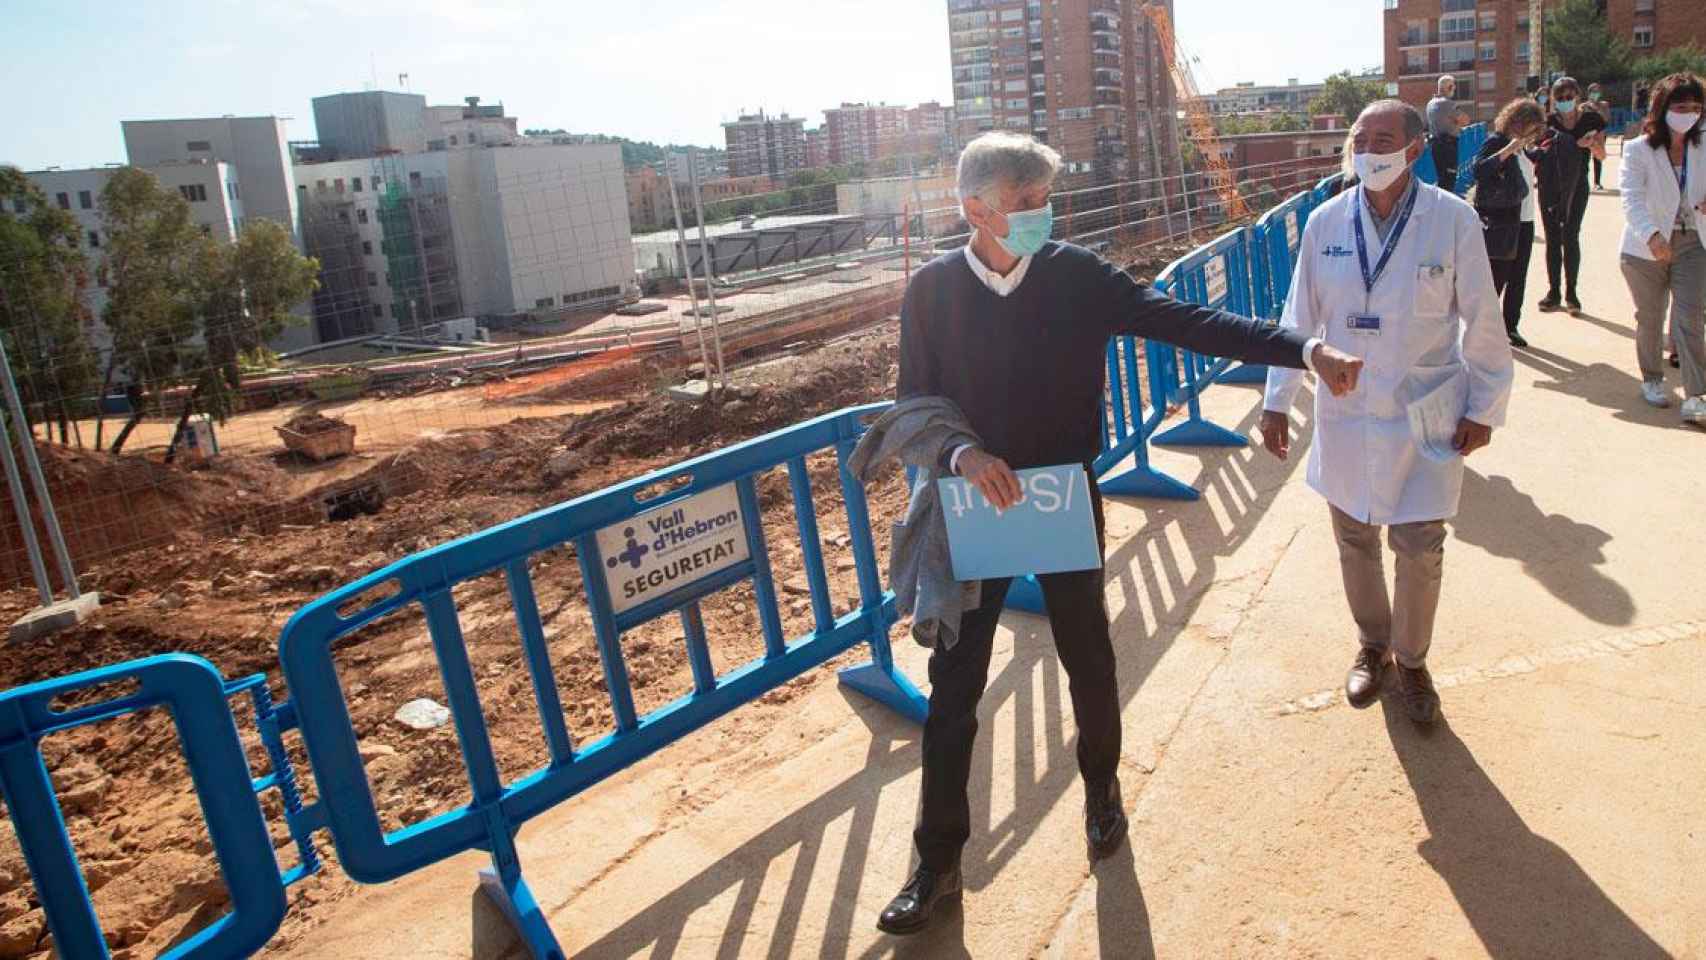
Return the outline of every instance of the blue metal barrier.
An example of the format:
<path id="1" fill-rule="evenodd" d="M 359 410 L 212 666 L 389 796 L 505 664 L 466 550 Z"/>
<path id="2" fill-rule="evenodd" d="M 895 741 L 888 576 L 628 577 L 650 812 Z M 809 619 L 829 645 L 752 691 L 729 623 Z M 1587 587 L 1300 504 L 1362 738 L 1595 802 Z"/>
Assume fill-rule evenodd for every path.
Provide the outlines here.
<path id="1" fill-rule="evenodd" d="M 1201 247 L 1169 267 L 1156 281 L 1156 286 L 1181 300 L 1252 316 L 1248 262 L 1247 231 L 1238 228 Z M 1148 345 L 1155 359 L 1151 366 L 1152 386 L 1158 400 L 1176 384 L 1179 371 L 1183 376 L 1183 393 L 1188 413 L 1188 421 L 1153 437 L 1151 443 L 1164 446 L 1245 446 L 1247 439 L 1202 418 L 1199 396 L 1232 364 L 1229 359 L 1216 359 L 1151 341 Z"/>
<path id="2" fill-rule="evenodd" d="M 1303 232 L 1314 206 L 1311 193 L 1300 193 L 1266 213 L 1251 230 L 1252 265 L 1259 265 L 1255 272 L 1260 278 L 1255 281 L 1254 302 L 1257 316 L 1276 321 L 1281 317 L 1289 291 Z"/>
<path id="3" fill-rule="evenodd" d="M 252 780 L 228 699 L 245 692 L 254 697 L 257 714 L 272 715 L 263 675 L 227 685 L 211 663 L 188 654 L 167 654 L 24 686 L 0 694 L 0 785 L 59 957 L 102 958 L 110 956 L 39 746 L 43 736 L 157 707 L 166 708 L 175 724 L 185 763 L 199 800 L 215 856 L 232 903 L 229 913 L 161 955 L 168 959 L 245 957 L 261 948 L 279 928 L 286 910 L 285 887 L 316 871 L 318 864 L 307 836 L 287 761 L 267 777 Z M 284 791 L 291 832 L 299 841 L 300 865 L 282 876 L 257 794 L 273 787 Z M 117 686 L 127 691 L 116 697 L 69 708 L 55 705 L 56 698 L 82 693 L 95 698 Z M 277 763 L 284 753 L 268 743 L 268 754 Z"/>

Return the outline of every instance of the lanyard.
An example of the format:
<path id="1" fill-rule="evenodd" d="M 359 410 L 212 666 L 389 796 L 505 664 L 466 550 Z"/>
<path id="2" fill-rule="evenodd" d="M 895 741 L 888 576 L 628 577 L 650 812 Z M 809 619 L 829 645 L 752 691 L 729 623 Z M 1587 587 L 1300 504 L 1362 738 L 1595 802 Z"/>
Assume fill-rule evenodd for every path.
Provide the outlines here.
<path id="1" fill-rule="evenodd" d="M 1392 256 L 1395 251 L 1408 223 L 1420 191 L 1412 184 L 1399 215 L 1386 240 L 1379 258 L 1372 272 L 1368 262 L 1363 224 L 1361 216 L 1361 198 L 1365 188 L 1358 189 L 1353 195 L 1351 209 L 1355 232 L 1356 247 L 1366 292 L 1371 295 L 1376 284 L 1386 269 Z"/>

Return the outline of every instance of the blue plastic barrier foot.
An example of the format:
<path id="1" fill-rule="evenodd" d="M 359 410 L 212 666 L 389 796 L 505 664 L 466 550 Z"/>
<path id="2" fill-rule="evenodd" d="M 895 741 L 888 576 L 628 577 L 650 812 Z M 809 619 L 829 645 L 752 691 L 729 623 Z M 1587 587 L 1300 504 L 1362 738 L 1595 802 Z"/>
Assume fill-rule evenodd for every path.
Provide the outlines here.
<path id="1" fill-rule="evenodd" d="M 1265 385 L 1267 377 L 1267 369 L 1266 365 L 1250 364 L 1242 364 L 1221 374 L 1214 382 L 1221 384 L 1238 385 Z"/>
<path id="2" fill-rule="evenodd" d="M 479 873 L 481 889 L 501 912 L 521 940 L 532 960 L 565 960 L 566 955 L 560 946 L 525 881 L 519 874 L 507 883 L 495 869 L 482 869 Z"/>
<path id="3" fill-rule="evenodd" d="M 924 724 L 928 711 L 928 700 L 905 675 L 894 667 L 884 668 L 872 661 L 839 671 L 838 676 L 841 684 L 889 708 L 904 718 L 920 725 Z"/>
<path id="4" fill-rule="evenodd" d="M 1033 575 L 1012 580 L 1005 599 L 1004 609 L 1042 616 L 1047 616 L 1047 611 L 1043 595 L 1039 584 Z"/>
<path id="5" fill-rule="evenodd" d="M 1122 474 L 1101 479 L 1098 485 L 1104 495 L 1117 497 L 1152 498 L 1191 501 L 1200 499 L 1200 492 L 1192 487 L 1147 466 L 1139 466 Z M 1009 598 L 1009 607 L 1013 602 Z"/>
<path id="6" fill-rule="evenodd" d="M 1152 438 L 1151 443 L 1158 446 L 1181 446 L 1240 447 L 1249 445 L 1245 437 L 1207 421 L 1193 420 L 1184 423 Z"/>

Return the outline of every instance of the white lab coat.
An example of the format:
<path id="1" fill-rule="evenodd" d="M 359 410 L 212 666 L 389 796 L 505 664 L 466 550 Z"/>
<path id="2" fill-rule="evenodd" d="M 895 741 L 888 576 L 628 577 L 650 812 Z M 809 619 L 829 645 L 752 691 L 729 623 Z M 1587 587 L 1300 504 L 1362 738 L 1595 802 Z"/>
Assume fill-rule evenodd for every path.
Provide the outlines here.
<path id="1" fill-rule="evenodd" d="M 1366 361 L 1356 391 L 1337 399 L 1322 387 L 1315 393 L 1315 432 L 1307 472 L 1308 483 L 1337 508 L 1359 521 L 1380 525 L 1447 519 L 1457 512 L 1463 473 L 1462 457 L 1443 463 L 1421 456 L 1411 435 L 1406 406 L 1454 376 L 1468 377 L 1468 418 L 1490 427 L 1503 426 L 1513 377 L 1512 358 L 1477 214 L 1464 200 L 1420 183 L 1409 225 L 1371 295 L 1366 295 L 1350 218 L 1352 191 L 1345 191 L 1316 210 L 1306 225 L 1282 324 Z M 1265 409 L 1288 412 L 1301 379 L 1301 371 L 1269 368 Z M 1381 241 L 1365 200 L 1362 215 L 1371 271 L 1380 258 Z M 1354 314 L 1377 314 L 1383 319 L 1378 337 L 1351 332 L 1349 318 Z"/>
<path id="2" fill-rule="evenodd" d="M 1649 261 L 1654 259 L 1647 241 L 1656 234 L 1670 240 L 1680 208 L 1686 224 L 1696 231 L 1706 231 L 1706 214 L 1699 213 L 1698 206 L 1706 200 L 1706 140 L 1685 147 L 1685 155 L 1688 165 L 1688 198 L 1681 197 L 1679 178 L 1665 148 L 1651 147 L 1644 136 L 1624 142 L 1621 162 L 1620 191 L 1626 222 L 1621 249 L 1623 254 Z"/>

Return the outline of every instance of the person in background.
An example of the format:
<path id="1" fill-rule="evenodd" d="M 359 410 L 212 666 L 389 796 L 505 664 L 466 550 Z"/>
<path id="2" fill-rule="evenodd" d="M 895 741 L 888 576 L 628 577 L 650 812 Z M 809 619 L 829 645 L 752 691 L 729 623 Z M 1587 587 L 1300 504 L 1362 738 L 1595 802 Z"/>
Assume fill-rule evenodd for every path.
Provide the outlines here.
<path id="1" fill-rule="evenodd" d="M 1694 74 L 1672 74 L 1653 87 L 1643 136 L 1625 143 L 1620 180 L 1626 223 L 1620 265 L 1635 304 L 1637 356 L 1643 381 L 1641 391 L 1646 403 L 1661 408 L 1670 404 L 1662 359 L 1667 300 L 1671 330 L 1685 395 L 1681 410 L 1683 421 L 1706 428 L 1706 251 L 1701 238 L 1706 225 L 1706 146 L 1702 146 L 1703 106 L 1706 102 L 1706 81 Z"/>
<path id="2" fill-rule="evenodd" d="M 1547 123 L 1552 129 L 1573 138 L 1574 146 L 1582 152 L 1579 163 L 1556 167 L 1567 170 L 1573 166 L 1576 172 L 1573 182 L 1550 184 L 1566 202 L 1548 212 L 1543 210 L 1546 238 L 1546 257 L 1549 291 L 1537 305 L 1542 312 L 1552 312 L 1564 307 L 1574 317 L 1583 313 L 1577 289 L 1581 262 L 1580 233 L 1590 191 L 1587 161 L 1591 155 L 1603 157 L 1605 120 L 1596 113 L 1581 108 L 1579 83 L 1573 78 L 1561 77 L 1551 87 L 1552 109 Z M 1560 294 L 1561 274 L 1563 279 L 1562 298 Z"/>
<path id="3" fill-rule="evenodd" d="M 1527 342 L 1518 332 L 1528 266 L 1532 252 L 1537 207 L 1533 166 L 1525 151 L 1534 145 L 1547 126 L 1544 112 L 1533 100 L 1521 96 L 1507 104 L 1493 121 L 1491 134 L 1478 153 L 1473 167 L 1476 185 L 1475 208 L 1481 217 L 1496 291 L 1503 299 L 1503 317 L 1509 342 L 1513 347 L 1527 347 Z"/>
<path id="4" fill-rule="evenodd" d="M 1316 391 L 1307 482 L 1328 501 L 1345 596 L 1361 640 L 1346 680 L 1347 701 L 1360 709 L 1378 700 L 1384 676 L 1395 670 L 1405 713 L 1424 726 L 1438 719 L 1439 698 L 1426 665 L 1441 590 L 1448 519 L 1457 513 L 1464 477 L 1464 458 L 1487 445 L 1505 418 L 1513 379 L 1513 359 L 1503 328 L 1480 224 L 1472 207 L 1453 194 L 1419 182 L 1410 169 L 1422 152 L 1424 121 L 1415 108 L 1398 100 L 1381 100 L 1366 108 L 1356 122 L 1360 186 L 1326 202 L 1310 215 L 1280 326 L 1302 337 L 1320 337 L 1367 362 L 1360 386 L 1343 396 Z M 1438 459 L 1423 452 L 1410 427 L 1407 405 L 1444 387 L 1462 385 L 1467 399 L 1449 442 L 1458 455 Z M 1260 427 L 1266 449 L 1283 460 L 1291 446 L 1289 413 L 1302 377 L 1277 368 L 1269 370 Z M 1383 527 L 1396 557 L 1396 580 L 1391 591 L 1384 573 Z"/>
<path id="5" fill-rule="evenodd" d="M 1589 86 L 1586 100 L 1583 105 L 1583 109 L 1590 109 L 1599 115 L 1608 130 L 1610 126 L 1611 114 L 1610 104 L 1603 97 L 1601 85 L 1594 83 Z M 1603 142 L 1601 149 L 1595 152 L 1592 159 L 1592 190 L 1603 190 L 1602 180 L 1605 157 Z"/>
<path id="6" fill-rule="evenodd" d="M 1436 85 L 1437 95 L 1427 103 L 1426 114 L 1429 142 L 1437 174 L 1436 182 L 1443 190 L 1454 191 L 1457 177 L 1459 125 L 1458 120 L 1459 109 L 1455 100 L 1456 82 L 1454 77 L 1448 74 L 1439 77 Z"/>

